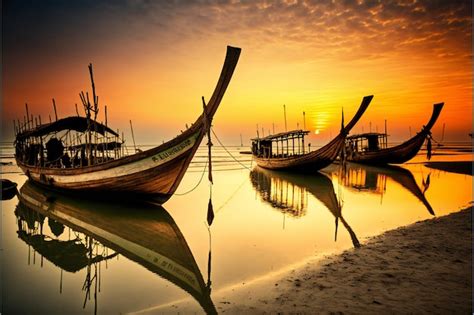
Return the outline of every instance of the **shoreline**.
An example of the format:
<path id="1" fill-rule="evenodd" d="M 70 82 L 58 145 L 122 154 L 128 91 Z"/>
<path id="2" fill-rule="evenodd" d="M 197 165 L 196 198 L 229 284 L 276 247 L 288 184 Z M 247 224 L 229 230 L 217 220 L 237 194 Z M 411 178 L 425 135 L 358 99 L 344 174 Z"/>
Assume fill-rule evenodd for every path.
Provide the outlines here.
<path id="1" fill-rule="evenodd" d="M 368 238 L 360 248 L 353 248 L 332 255 L 320 254 L 272 274 L 261 277 L 243 285 L 239 284 L 216 291 L 213 295 L 213 301 L 220 314 L 263 314 L 364 313 L 470 313 L 472 309 L 472 263 L 471 230 L 472 206 L 447 215 L 421 221 L 385 232 L 380 235 Z M 176 312 L 183 313 L 198 313 L 203 312 L 191 298 L 136 311 L 136 313 Z"/>
<path id="2" fill-rule="evenodd" d="M 293 271 L 276 280 L 274 285 L 263 294 L 233 297 L 224 304 L 218 295 L 213 300 L 221 313 L 319 313 L 323 312 L 364 313 L 378 313 L 382 311 L 393 313 L 470 313 L 472 308 L 472 273 L 471 224 L 472 206 L 446 216 L 417 222 L 411 225 L 391 230 L 369 239 L 361 248 L 347 250 L 340 254 L 321 260 L 308 263 L 303 267 Z M 250 293 L 250 288 L 244 288 Z"/>

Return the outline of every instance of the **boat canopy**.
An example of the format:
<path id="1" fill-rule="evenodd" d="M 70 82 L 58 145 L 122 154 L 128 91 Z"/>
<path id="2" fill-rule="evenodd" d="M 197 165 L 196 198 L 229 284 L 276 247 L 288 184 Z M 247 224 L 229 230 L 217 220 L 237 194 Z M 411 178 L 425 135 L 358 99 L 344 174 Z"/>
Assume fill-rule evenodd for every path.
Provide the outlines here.
<path id="1" fill-rule="evenodd" d="M 369 132 L 369 133 L 358 134 L 346 137 L 347 140 L 353 140 L 363 138 L 367 139 L 377 137 L 385 137 L 388 135 L 384 133 Z"/>
<path id="2" fill-rule="evenodd" d="M 385 133 L 368 132 L 368 133 L 359 134 L 346 137 L 346 142 L 351 146 L 351 150 L 360 151 L 377 151 L 381 149 L 387 148 L 387 139 L 388 135 Z"/>
<path id="3" fill-rule="evenodd" d="M 254 138 L 250 140 L 254 141 L 278 141 L 295 138 L 302 137 L 310 133 L 310 131 L 304 130 L 293 130 L 291 131 L 279 133 L 265 137 L 259 138 Z"/>
<path id="4" fill-rule="evenodd" d="M 22 132 L 17 135 L 16 140 L 23 140 L 30 137 L 37 137 L 46 135 L 50 133 L 57 132 L 65 130 L 74 130 L 79 132 L 83 132 L 87 131 L 88 127 L 88 122 L 86 117 L 76 116 L 73 116 L 61 119 L 54 122 L 41 125 L 33 129 L 27 130 Z M 115 136 L 119 136 L 118 134 L 108 127 L 91 119 L 90 122 L 91 130 L 103 135 L 107 132 Z"/>

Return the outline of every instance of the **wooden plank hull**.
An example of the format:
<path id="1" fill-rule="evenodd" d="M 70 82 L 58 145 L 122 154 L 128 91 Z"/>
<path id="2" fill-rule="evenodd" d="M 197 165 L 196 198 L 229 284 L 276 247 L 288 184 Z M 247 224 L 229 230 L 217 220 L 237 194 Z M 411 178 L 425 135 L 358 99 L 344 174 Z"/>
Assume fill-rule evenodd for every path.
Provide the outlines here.
<path id="1" fill-rule="evenodd" d="M 130 195 L 142 195 L 150 197 L 159 202 L 164 202 L 170 198 L 186 170 L 202 138 L 202 133 L 198 131 L 173 146 L 165 147 L 161 150 L 152 150 L 130 157 L 123 158 L 123 164 L 118 160 L 102 164 L 100 168 L 96 166 L 77 169 L 45 169 L 26 165 L 20 162 L 17 163 L 30 179 L 45 186 L 58 189 L 99 194 L 103 192 L 115 195 L 121 192 L 125 192 Z"/>
<path id="2" fill-rule="evenodd" d="M 74 168 L 41 167 L 27 164 L 16 156 L 17 163 L 24 173 L 33 181 L 49 188 L 79 192 L 85 192 L 89 194 L 112 194 L 116 197 L 120 192 L 147 197 L 151 197 L 157 202 L 163 203 L 169 199 L 176 190 L 204 136 L 221 101 L 231 79 L 240 55 L 240 48 L 228 46 L 225 61 L 217 84 L 208 104 L 204 107 L 204 111 L 190 128 L 173 139 L 157 147 L 125 157 L 94 165 Z"/>
<path id="3" fill-rule="evenodd" d="M 18 208 L 25 208 L 43 219 L 47 217 L 70 227 L 74 230 L 83 233 L 173 283 L 189 293 L 197 300 L 207 313 L 212 314 L 217 313 L 209 294 L 210 290 L 208 289 L 191 251 L 183 235 L 173 219 L 165 209 L 159 206 L 145 203 L 122 203 L 73 198 L 65 195 L 38 187 L 28 180 L 20 190 L 19 197 L 20 203 Z M 60 253 L 52 253 L 54 257 Z M 64 247 L 58 247 L 58 252 Z M 27 217 L 22 219 L 28 221 Z"/>
<path id="4" fill-rule="evenodd" d="M 425 141 L 426 135 L 420 134 L 411 139 L 413 141 L 408 141 L 401 144 L 393 147 L 372 152 L 366 152 L 356 153 L 347 156 L 347 160 L 352 162 L 361 163 L 371 164 L 375 165 L 394 164 L 401 164 L 406 162 L 410 160 L 415 157 Z"/>
<path id="5" fill-rule="evenodd" d="M 306 154 L 280 158 L 267 158 L 254 156 L 257 165 L 263 168 L 277 170 L 288 170 L 300 172 L 315 172 L 331 164 L 336 159 L 344 145 L 344 137 L 338 137 L 332 141 L 329 146 L 326 146 L 320 149 Z"/>
<path id="6" fill-rule="evenodd" d="M 444 104 L 444 103 L 434 104 L 432 115 L 427 125 L 423 127 L 421 131 L 416 135 L 402 144 L 393 147 L 375 151 L 363 152 L 353 152 L 347 155 L 347 160 L 352 162 L 370 164 L 378 165 L 389 164 L 401 164 L 406 162 L 415 157 L 418 152 L 421 148 L 425 140 L 430 134 L 431 129 L 434 125 L 439 116 Z"/>
<path id="7" fill-rule="evenodd" d="M 358 110 L 350 122 L 346 126 L 342 128 L 338 136 L 337 136 L 330 142 L 318 150 L 305 154 L 286 157 L 268 157 L 254 156 L 257 165 L 263 168 L 277 170 L 287 170 L 303 172 L 315 172 L 329 165 L 337 158 L 344 146 L 346 136 L 361 117 L 369 105 L 374 95 L 364 97 Z"/>

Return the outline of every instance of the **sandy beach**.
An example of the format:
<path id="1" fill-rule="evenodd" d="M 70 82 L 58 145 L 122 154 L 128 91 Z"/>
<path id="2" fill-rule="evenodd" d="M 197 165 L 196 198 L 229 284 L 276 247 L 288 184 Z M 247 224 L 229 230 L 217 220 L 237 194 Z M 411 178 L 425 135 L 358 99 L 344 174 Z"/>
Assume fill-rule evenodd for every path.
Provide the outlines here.
<path id="1" fill-rule="evenodd" d="M 238 298 L 227 299 L 223 305 L 219 298 L 216 302 L 221 313 L 258 313 L 311 314 L 324 312 L 335 313 L 378 313 L 382 312 L 397 313 L 470 313 L 472 308 L 471 218 L 472 207 L 447 216 L 419 222 L 409 226 L 396 229 L 370 239 L 361 248 L 348 250 L 339 255 L 315 262 L 309 262 L 303 267 L 292 271 L 276 281 L 270 290 L 260 296 L 237 294 Z M 246 292 L 253 291 L 246 288 Z"/>
<path id="2" fill-rule="evenodd" d="M 411 225 L 386 232 L 381 235 L 368 239 L 360 248 L 347 250 L 340 254 L 322 258 L 316 257 L 286 271 L 248 283 L 235 286 L 214 293 L 213 299 L 219 313 L 232 314 L 308 314 L 331 313 L 363 314 L 396 313 L 432 313 L 436 314 L 457 313 L 466 314 L 472 311 L 472 270 L 471 223 L 472 207 L 445 216 L 418 222 Z M 194 304 L 187 300 L 144 310 L 139 313 L 192 313 L 196 311 Z"/>

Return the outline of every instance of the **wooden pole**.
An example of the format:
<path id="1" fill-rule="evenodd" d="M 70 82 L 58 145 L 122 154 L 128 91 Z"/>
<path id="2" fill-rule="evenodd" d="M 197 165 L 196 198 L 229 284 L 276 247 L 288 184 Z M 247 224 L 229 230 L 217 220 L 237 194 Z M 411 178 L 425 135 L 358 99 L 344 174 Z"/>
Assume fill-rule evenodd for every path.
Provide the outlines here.
<path id="1" fill-rule="evenodd" d="M 286 111 L 286 106 L 285 104 L 283 105 L 284 111 L 284 115 L 285 129 L 285 133 L 287 130 L 287 126 Z"/>
<path id="2" fill-rule="evenodd" d="M 80 116 L 79 113 L 77 105 L 77 103 L 75 103 L 75 108 L 77 116 Z"/>
<path id="3" fill-rule="evenodd" d="M 59 120 L 58 119 L 56 106 L 55 101 L 55 100 L 56 99 L 52 98 L 53 105 L 55 116 L 55 121 Z"/>
<path id="4" fill-rule="evenodd" d="M 26 110 L 26 114 L 28 129 L 30 128 L 29 117 L 30 117 L 29 114 L 28 104 L 26 102 L 25 104 Z"/>
<path id="5" fill-rule="evenodd" d="M 301 138 L 302 140 L 302 154 L 305 154 L 305 149 L 304 140 L 304 136 L 303 134 Z"/>
<path id="6" fill-rule="evenodd" d="M 305 117 L 305 113 L 303 110 L 303 126 L 304 130 L 306 130 Z"/>
<path id="7" fill-rule="evenodd" d="M 134 133 L 131 119 L 130 122 L 130 123 L 132 138 L 134 146 L 134 149 L 136 153 L 137 148 L 136 150 L 136 145 L 134 137 Z"/>
<path id="8" fill-rule="evenodd" d="M 105 125 L 107 128 L 108 123 L 107 114 L 107 107 L 105 104 L 104 108 L 105 112 Z"/>

